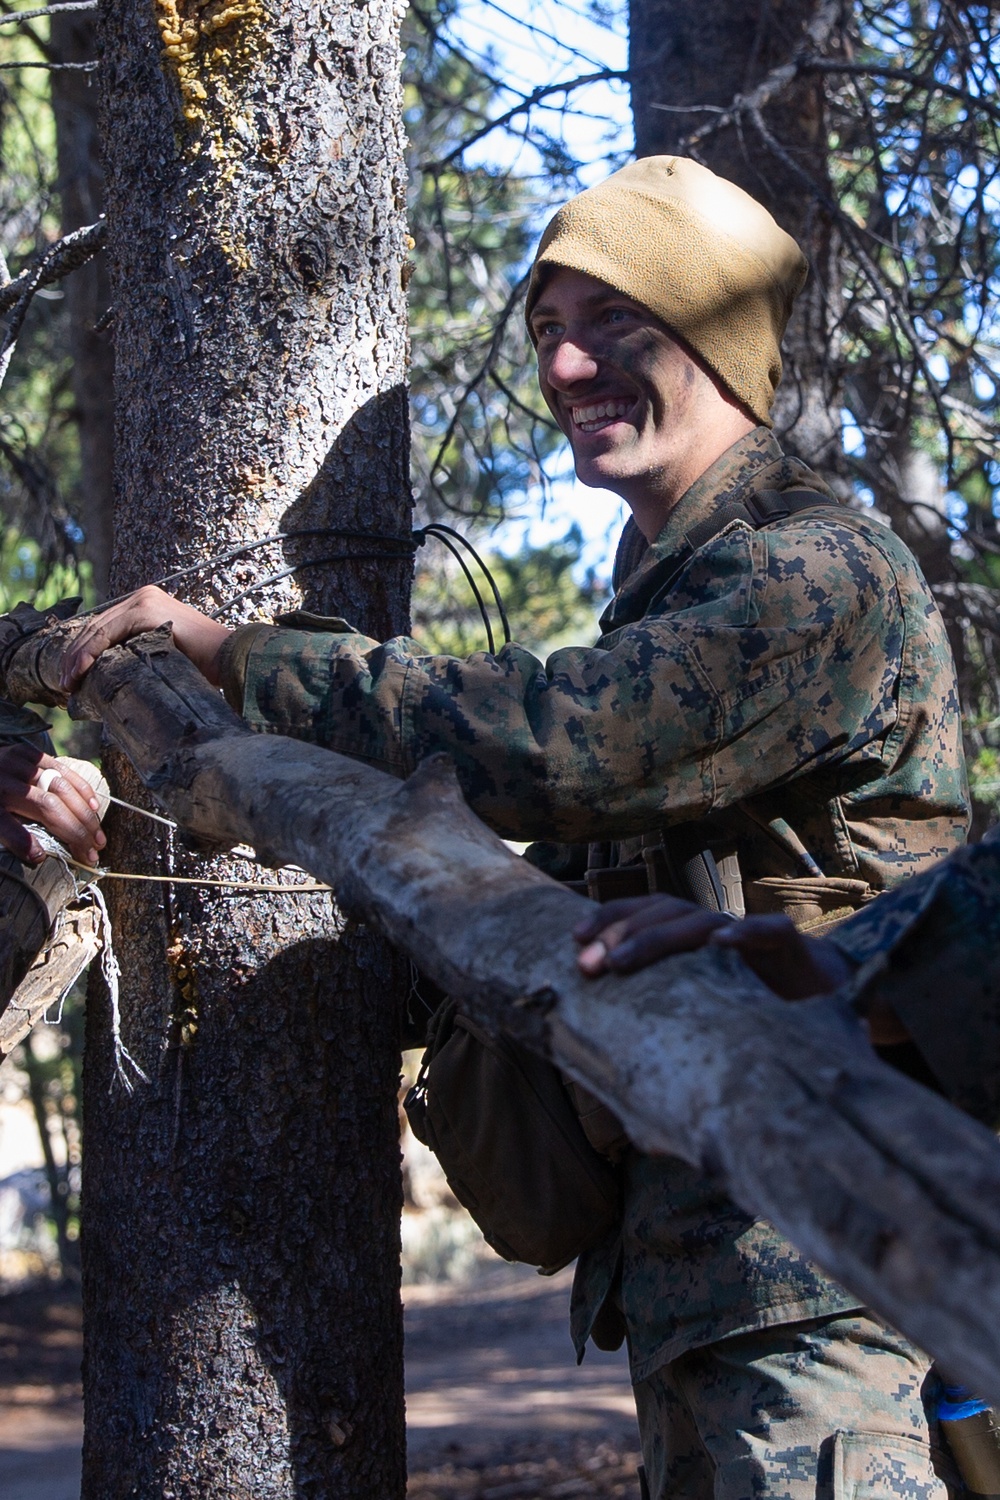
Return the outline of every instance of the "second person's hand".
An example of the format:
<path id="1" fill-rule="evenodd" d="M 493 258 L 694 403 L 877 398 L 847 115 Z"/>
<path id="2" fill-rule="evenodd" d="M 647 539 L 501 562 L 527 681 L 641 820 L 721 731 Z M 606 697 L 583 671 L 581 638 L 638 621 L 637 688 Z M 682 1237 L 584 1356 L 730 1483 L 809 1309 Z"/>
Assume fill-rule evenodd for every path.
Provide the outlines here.
<path id="1" fill-rule="evenodd" d="M 595 976 L 605 972 L 629 973 L 666 957 L 711 945 L 733 947 L 760 978 L 780 996 L 791 1001 L 833 991 L 851 975 L 851 965 L 833 943 L 803 936 L 786 915 L 759 915 L 740 920 L 667 895 L 656 895 L 606 903 L 574 929 L 574 937 L 581 947 L 577 962 L 584 973 Z"/>
<path id="2" fill-rule="evenodd" d="M 0 843 L 26 864 L 38 864 L 46 855 L 25 822 L 40 824 L 68 849 L 73 858 L 84 864 L 95 865 L 106 840 L 98 816 L 99 802 L 93 788 L 70 767 L 31 745 L 22 743 L 0 747 Z"/>

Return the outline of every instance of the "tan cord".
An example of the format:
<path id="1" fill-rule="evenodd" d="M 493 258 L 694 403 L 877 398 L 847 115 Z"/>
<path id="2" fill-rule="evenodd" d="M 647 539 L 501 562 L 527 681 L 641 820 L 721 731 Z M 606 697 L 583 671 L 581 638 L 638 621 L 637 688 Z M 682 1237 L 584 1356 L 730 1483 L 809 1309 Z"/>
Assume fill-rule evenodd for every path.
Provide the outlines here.
<path id="1" fill-rule="evenodd" d="M 87 873 L 95 880 L 112 879 L 226 888 L 261 893 L 275 892 L 288 894 L 332 893 L 332 886 L 318 883 L 307 885 L 267 884 L 216 879 L 117 872 L 89 866 L 67 856 L 68 863 Z"/>

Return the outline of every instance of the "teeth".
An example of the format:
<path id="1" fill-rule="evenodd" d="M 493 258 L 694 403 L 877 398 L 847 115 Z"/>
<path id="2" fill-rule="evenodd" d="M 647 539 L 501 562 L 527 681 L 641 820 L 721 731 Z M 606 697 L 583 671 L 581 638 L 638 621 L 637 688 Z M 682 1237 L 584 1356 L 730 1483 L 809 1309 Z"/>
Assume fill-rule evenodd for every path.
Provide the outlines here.
<path id="1" fill-rule="evenodd" d="M 632 404 L 629 400 L 618 399 L 606 401 L 587 406 L 578 406 L 572 408 L 573 421 L 578 425 L 584 425 L 613 418 L 620 418 L 626 415 Z"/>

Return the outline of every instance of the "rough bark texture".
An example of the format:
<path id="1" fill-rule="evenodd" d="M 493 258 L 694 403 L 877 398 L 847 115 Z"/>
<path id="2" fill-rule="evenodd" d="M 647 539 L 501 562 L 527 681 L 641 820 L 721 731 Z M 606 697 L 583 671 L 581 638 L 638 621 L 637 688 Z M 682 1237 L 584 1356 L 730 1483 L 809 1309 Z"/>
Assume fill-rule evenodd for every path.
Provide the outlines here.
<path id="1" fill-rule="evenodd" d="M 840 301 L 837 235 L 826 211 L 809 190 L 807 180 L 828 189 L 827 144 L 821 81 L 802 78 L 782 82 L 762 105 L 759 118 L 778 150 L 764 137 L 749 110 L 718 126 L 710 111 L 731 110 L 736 100 L 750 96 L 801 49 L 818 52 L 829 46 L 839 12 L 828 0 L 721 0 L 707 7 L 684 0 L 629 0 L 631 92 L 637 154 L 691 154 L 753 195 L 803 247 L 812 268 L 808 285 L 799 299 L 783 345 L 785 375 L 774 410 L 776 429 L 785 447 L 835 481 L 840 471 L 839 379 L 834 336 Z"/>
<path id="2" fill-rule="evenodd" d="M 1000 1152 L 992 1133 L 877 1059 L 851 1015 L 823 1000 L 788 1006 L 769 994 L 735 956 L 706 949 L 629 976 L 586 981 L 577 970 L 570 931 L 587 904 L 512 854 L 466 807 L 445 757 L 431 757 L 406 784 L 320 748 L 249 732 L 159 632 L 107 653 L 90 674 L 79 697 L 85 713 L 102 715 L 111 735 L 182 824 L 206 840 L 253 842 L 273 859 L 294 861 L 334 884 L 346 908 L 375 922 L 449 991 L 464 995 L 475 1013 L 545 1051 L 619 1113 L 635 1142 L 646 1150 L 676 1154 L 711 1174 L 744 1208 L 773 1220 L 797 1246 L 982 1394 L 1000 1400 Z M 17 698 L 56 680 L 60 626 L 47 655 L 21 649 L 6 685 Z M 269 1020 L 276 1030 L 295 1018 L 284 1010 Z M 150 1424 L 148 1442 L 165 1441 Z"/>
<path id="3" fill-rule="evenodd" d="M 95 995 L 88 1011 L 83 1245 L 85 1318 L 84 1498 L 401 1497 L 404 1485 L 401 1322 L 398 1288 L 400 1186 L 396 1110 L 399 961 L 368 932 L 341 924 L 328 897 L 282 898 L 115 884 L 108 892 L 121 963 L 124 1041 L 152 1080 L 129 1097 L 115 1079 L 108 1007 Z M 102 14 L 104 141 L 117 400 L 115 593 L 276 532 L 326 526 L 374 533 L 368 544 L 322 535 L 275 543 L 180 579 L 175 591 L 210 609 L 257 585 L 229 621 L 296 605 L 343 610 L 376 634 L 406 627 L 410 557 L 322 564 L 263 587 L 268 576 L 296 563 L 385 548 L 378 538 L 408 532 L 403 190 L 396 10 L 390 0 L 365 6 L 253 0 L 223 9 L 190 0 L 125 1 Z M 107 864 L 120 870 L 254 878 L 254 866 L 236 860 L 208 867 L 125 812 L 110 820 Z M 138 788 L 120 759 L 111 758 L 113 788 L 134 801 Z"/>
<path id="4" fill-rule="evenodd" d="M 109 326 L 98 330 L 109 309 L 110 296 L 106 256 L 101 252 L 62 283 L 69 322 L 75 416 L 80 443 L 80 519 L 84 535 L 83 550 L 92 567 L 97 597 L 106 597 L 113 540 L 114 348 Z M 58 185 L 62 234 L 96 222 L 104 209 L 104 188 L 98 125 L 98 87 L 93 73 L 57 70 L 52 73 L 52 98 L 58 160 Z M 76 12 L 51 18 L 51 46 L 58 61 L 77 64 L 94 59 L 97 50 L 96 23 L 92 13 Z"/>
<path id="5" fill-rule="evenodd" d="M 91 895 L 84 895 L 69 901 L 59 914 L 47 938 L 21 982 L 5 1004 L 0 1004 L 0 1066 L 43 1016 L 69 989 L 100 950 L 100 919 L 97 907 Z"/>

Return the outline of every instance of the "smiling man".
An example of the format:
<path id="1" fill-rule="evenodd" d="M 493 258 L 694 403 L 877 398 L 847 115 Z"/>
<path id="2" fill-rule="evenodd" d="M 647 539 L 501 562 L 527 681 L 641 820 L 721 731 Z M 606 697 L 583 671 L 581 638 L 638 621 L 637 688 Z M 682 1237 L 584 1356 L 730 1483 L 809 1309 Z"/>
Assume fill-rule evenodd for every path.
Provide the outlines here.
<path id="1" fill-rule="evenodd" d="M 602 899 L 659 889 L 718 910 L 790 911 L 802 925 L 823 928 L 952 850 L 966 835 L 968 804 L 953 665 L 940 616 L 912 558 L 893 533 L 864 515 L 841 509 L 819 477 L 778 447 L 769 412 L 781 371 L 780 338 L 807 269 L 798 247 L 749 196 L 692 161 L 663 156 L 636 162 L 564 206 L 544 233 L 528 290 L 527 313 L 545 399 L 570 443 L 581 481 L 615 490 L 633 510 L 615 561 L 615 591 L 596 646 L 559 650 L 543 663 L 516 644 L 463 660 L 427 654 L 409 637 L 378 643 L 336 621 L 290 620 L 229 630 L 152 588 L 85 623 L 64 663 L 70 686 L 108 644 L 171 620 L 177 643 L 256 728 L 306 738 L 406 776 L 427 753 L 450 753 L 470 804 L 501 836 L 542 841 L 529 857 Z M 771 1226 L 742 1212 L 683 1162 L 646 1157 L 624 1146 L 622 1225 L 579 1259 L 571 1320 L 581 1358 L 587 1338 L 628 1339 L 650 1493 L 657 1500 L 734 1500 L 883 1495 L 939 1500 L 947 1494 L 925 1405 L 928 1360 L 800 1256 Z"/>

